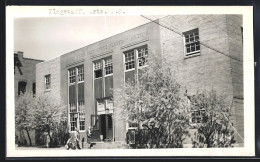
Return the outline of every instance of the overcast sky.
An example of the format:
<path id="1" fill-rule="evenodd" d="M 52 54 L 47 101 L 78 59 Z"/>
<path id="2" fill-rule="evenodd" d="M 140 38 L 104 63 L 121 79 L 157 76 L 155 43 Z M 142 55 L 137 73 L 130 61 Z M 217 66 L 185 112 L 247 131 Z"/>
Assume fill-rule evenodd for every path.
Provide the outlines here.
<path id="1" fill-rule="evenodd" d="M 122 32 L 143 24 L 147 23 L 149 21 L 140 16 L 107 16 L 106 18 L 103 16 L 89 16 L 85 17 L 79 17 L 39 18 L 18 18 L 14 20 L 14 50 L 24 52 L 24 57 L 44 60 L 48 60 L 59 56 L 90 44 Z"/>

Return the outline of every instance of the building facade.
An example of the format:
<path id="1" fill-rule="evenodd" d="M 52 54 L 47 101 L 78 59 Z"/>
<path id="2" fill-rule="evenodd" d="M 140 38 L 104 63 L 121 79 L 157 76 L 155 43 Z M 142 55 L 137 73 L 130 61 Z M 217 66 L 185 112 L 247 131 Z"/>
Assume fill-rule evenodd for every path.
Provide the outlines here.
<path id="1" fill-rule="evenodd" d="M 39 60 L 28 58 L 24 58 L 23 56 L 23 52 L 19 51 L 16 52 L 14 52 L 14 88 L 15 100 L 16 102 L 19 97 L 19 96 L 25 93 L 32 93 L 34 97 L 36 94 L 36 64 L 44 61 L 40 60 Z M 27 136 L 25 131 L 20 131 L 16 130 L 16 135 L 18 136 L 18 140 L 21 141 L 22 141 L 26 140 L 29 145 L 29 140 Z M 32 144 L 35 144 L 35 140 L 34 131 L 30 132 L 32 134 L 31 136 Z"/>
<path id="2" fill-rule="evenodd" d="M 142 74 L 142 68 L 148 66 L 147 58 L 154 57 L 163 57 L 171 63 L 172 68 L 178 69 L 176 74 L 177 80 L 182 86 L 187 88 L 189 95 L 195 94 L 198 90 L 204 89 L 209 90 L 213 88 L 227 93 L 230 99 L 234 102 L 232 112 L 234 114 L 233 123 L 243 137 L 243 64 L 239 61 L 232 59 L 233 58 L 243 59 L 242 33 L 242 16 L 238 15 L 186 15 L 184 16 L 168 16 L 153 22 L 148 23 L 100 41 L 89 45 L 48 61 L 37 64 L 36 69 L 37 94 L 44 93 L 55 96 L 66 106 L 69 121 L 68 126 L 69 130 L 73 131 L 78 128 L 82 137 L 86 138 L 86 132 L 89 125 L 93 130 L 93 141 L 100 141 L 101 138 L 113 141 L 124 142 L 126 132 L 129 126 L 127 122 L 119 118 L 115 118 L 115 114 L 120 113 L 120 108 L 117 100 L 119 97 L 112 94 L 112 89 L 121 89 L 125 81 L 132 80 Z M 228 54 L 228 57 L 220 53 Z"/>

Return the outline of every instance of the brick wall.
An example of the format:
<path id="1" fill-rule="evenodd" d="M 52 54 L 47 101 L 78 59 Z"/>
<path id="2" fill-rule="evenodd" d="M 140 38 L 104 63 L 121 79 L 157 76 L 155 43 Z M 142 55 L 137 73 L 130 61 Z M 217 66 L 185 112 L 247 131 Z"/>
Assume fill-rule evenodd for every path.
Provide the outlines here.
<path id="1" fill-rule="evenodd" d="M 60 66 L 60 57 L 54 59 L 40 63 L 36 65 L 36 72 L 37 70 L 36 77 L 36 83 L 37 81 L 36 88 L 37 89 L 36 94 L 37 96 L 42 94 L 44 93 L 52 96 L 54 100 L 61 101 L 60 94 L 61 89 L 60 84 L 60 71 L 61 73 Z M 45 75 L 49 75 L 50 74 L 51 76 L 51 86 L 50 90 L 46 90 L 45 83 Z"/>
<path id="2" fill-rule="evenodd" d="M 180 84 L 187 89 L 189 95 L 195 94 L 199 90 L 209 90 L 214 89 L 219 92 L 223 92 L 228 96 L 227 99 L 231 103 L 234 97 L 242 99 L 241 101 L 235 101 L 232 108 L 232 118 L 231 120 L 243 138 L 243 64 L 240 62 L 225 56 L 205 46 L 201 45 L 200 55 L 187 58 L 184 57 L 185 49 L 183 37 L 163 27 L 160 27 L 162 54 L 173 68 L 177 79 Z M 190 15 L 186 16 L 182 15 L 180 16 L 170 16 L 161 20 L 160 23 L 165 25 L 181 33 L 197 28 L 199 31 L 200 41 L 210 47 L 212 47 L 223 53 L 242 60 L 243 52 L 241 30 L 242 19 L 240 15 Z M 241 142 L 237 136 L 236 137 L 237 141 Z"/>

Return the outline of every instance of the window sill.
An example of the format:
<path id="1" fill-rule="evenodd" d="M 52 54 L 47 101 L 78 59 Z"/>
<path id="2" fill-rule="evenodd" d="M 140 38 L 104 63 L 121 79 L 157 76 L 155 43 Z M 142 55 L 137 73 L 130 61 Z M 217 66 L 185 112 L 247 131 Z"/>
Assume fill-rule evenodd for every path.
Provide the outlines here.
<path id="1" fill-rule="evenodd" d="M 80 83 L 84 83 L 84 81 L 79 81 L 78 84 Z"/>
<path id="2" fill-rule="evenodd" d="M 43 92 L 50 92 L 51 90 L 52 89 L 47 89 Z"/>
<path id="3" fill-rule="evenodd" d="M 142 69 L 148 67 L 148 65 L 145 65 L 143 66 L 140 67 L 139 65 L 138 69 Z"/>
<path id="4" fill-rule="evenodd" d="M 201 52 L 200 54 L 200 51 L 197 51 L 195 52 L 187 54 L 189 55 L 185 54 L 184 59 L 185 59 L 193 57 L 200 56 Z"/>
<path id="5" fill-rule="evenodd" d="M 108 77 L 113 75 L 113 73 L 111 74 L 106 75 L 103 77 Z"/>
<path id="6" fill-rule="evenodd" d="M 135 68 L 130 69 L 124 71 L 127 72 L 135 70 Z"/>

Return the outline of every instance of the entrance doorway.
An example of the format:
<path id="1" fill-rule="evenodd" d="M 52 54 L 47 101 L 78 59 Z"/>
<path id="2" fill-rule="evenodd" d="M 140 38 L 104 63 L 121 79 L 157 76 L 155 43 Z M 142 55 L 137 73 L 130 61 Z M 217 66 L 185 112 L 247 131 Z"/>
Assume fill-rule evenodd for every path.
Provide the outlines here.
<path id="1" fill-rule="evenodd" d="M 113 137 L 113 127 L 112 114 L 103 114 L 101 115 L 100 116 L 101 129 L 101 133 L 103 136 L 103 140 L 105 140 L 112 141 Z"/>

